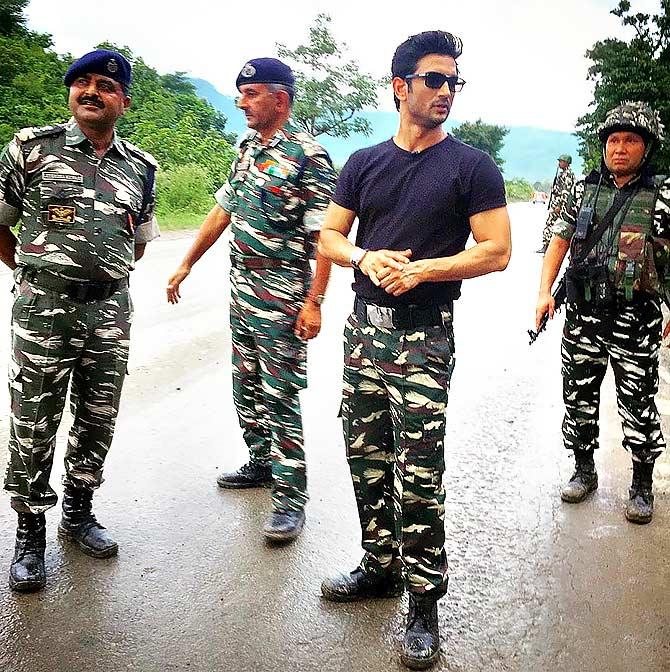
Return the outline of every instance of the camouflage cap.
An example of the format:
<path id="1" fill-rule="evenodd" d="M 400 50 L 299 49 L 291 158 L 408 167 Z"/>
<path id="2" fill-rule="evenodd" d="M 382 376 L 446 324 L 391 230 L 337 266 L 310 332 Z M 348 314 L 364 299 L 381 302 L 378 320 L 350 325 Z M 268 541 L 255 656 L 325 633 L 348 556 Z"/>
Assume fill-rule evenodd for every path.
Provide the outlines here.
<path id="1" fill-rule="evenodd" d="M 644 137 L 646 142 L 652 140 L 653 145 L 659 144 L 663 139 L 663 125 L 660 120 L 659 114 L 646 103 L 641 101 L 626 101 L 609 111 L 604 122 L 598 129 L 598 137 L 604 144 L 611 133 L 621 130 L 631 130 L 638 133 Z"/>
<path id="2" fill-rule="evenodd" d="M 572 163 L 572 159 L 571 155 L 565 154 L 563 154 L 559 156 L 557 160 L 560 161 L 564 161 L 570 164 Z"/>

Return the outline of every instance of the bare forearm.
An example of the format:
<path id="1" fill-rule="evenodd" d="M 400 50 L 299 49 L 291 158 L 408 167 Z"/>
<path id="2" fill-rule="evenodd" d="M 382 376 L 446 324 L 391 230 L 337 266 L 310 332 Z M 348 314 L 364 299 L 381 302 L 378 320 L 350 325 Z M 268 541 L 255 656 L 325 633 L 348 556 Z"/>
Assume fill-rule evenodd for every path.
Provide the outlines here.
<path id="1" fill-rule="evenodd" d="M 550 293 L 564 259 L 568 251 L 570 243 L 557 235 L 553 235 L 544 257 L 541 276 L 540 287 L 540 294 L 545 293 Z"/>
<path id="2" fill-rule="evenodd" d="M 17 265 L 15 259 L 15 255 L 17 243 L 17 239 L 9 226 L 0 226 L 0 260 L 13 271 Z"/>
<path id="3" fill-rule="evenodd" d="M 318 252 L 327 260 L 341 266 L 347 267 L 351 266 L 350 260 L 352 252 L 355 246 L 340 232 L 330 229 L 322 229 L 319 236 Z"/>
<path id="4" fill-rule="evenodd" d="M 309 294 L 313 296 L 324 295 L 328 284 L 332 265 L 331 261 L 318 252 L 316 253 L 316 266 L 310 289 Z"/>
<path id="5" fill-rule="evenodd" d="M 510 248 L 490 240 L 486 240 L 453 256 L 423 260 L 417 263 L 424 265 L 423 276 L 423 282 L 438 282 L 460 280 L 481 276 L 492 272 L 504 270 L 507 266 L 510 256 Z"/>
<path id="6" fill-rule="evenodd" d="M 217 205 L 208 214 L 200 228 L 196 239 L 182 261 L 182 267 L 190 269 L 218 239 L 227 227 L 230 221 L 230 215 L 224 210 Z"/>

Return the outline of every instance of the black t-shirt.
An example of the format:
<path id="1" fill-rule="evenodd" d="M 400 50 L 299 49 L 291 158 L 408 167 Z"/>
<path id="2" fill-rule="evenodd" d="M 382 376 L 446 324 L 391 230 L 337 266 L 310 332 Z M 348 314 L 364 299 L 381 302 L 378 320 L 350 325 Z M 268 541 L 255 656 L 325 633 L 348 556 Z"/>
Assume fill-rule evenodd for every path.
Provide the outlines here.
<path id="1" fill-rule="evenodd" d="M 506 205 L 504 182 L 501 173 L 490 156 L 448 135 L 444 140 L 418 153 L 409 152 L 400 148 L 391 140 L 355 152 L 346 163 L 339 178 L 333 200 L 340 206 L 355 212 L 359 219 L 356 244 L 365 249 L 412 250 L 411 260 L 451 256 L 463 250 L 470 233 L 469 216 Z M 423 283 L 398 297 L 394 297 L 372 283 L 367 276 L 356 269 L 353 287 L 356 294 L 366 301 L 384 306 L 442 304 L 459 297 L 461 281 Z"/>

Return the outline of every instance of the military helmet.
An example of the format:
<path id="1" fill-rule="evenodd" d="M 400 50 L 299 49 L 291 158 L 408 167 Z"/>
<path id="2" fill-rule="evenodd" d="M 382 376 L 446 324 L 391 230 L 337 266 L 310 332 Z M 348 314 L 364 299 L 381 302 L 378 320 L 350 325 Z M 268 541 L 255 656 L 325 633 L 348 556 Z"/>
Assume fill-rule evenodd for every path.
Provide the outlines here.
<path id="1" fill-rule="evenodd" d="M 609 135 L 614 132 L 624 130 L 630 130 L 639 134 L 643 137 L 648 145 L 658 146 L 663 139 L 663 125 L 660 120 L 659 114 L 646 103 L 639 101 L 627 101 L 609 111 L 604 122 L 598 129 L 598 135 L 601 142 L 605 143 Z"/>
<path id="2" fill-rule="evenodd" d="M 567 154 L 563 154 L 559 156 L 557 160 L 560 161 L 564 161 L 570 165 L 572 163 L 572 159 L 571 155 Z"/>

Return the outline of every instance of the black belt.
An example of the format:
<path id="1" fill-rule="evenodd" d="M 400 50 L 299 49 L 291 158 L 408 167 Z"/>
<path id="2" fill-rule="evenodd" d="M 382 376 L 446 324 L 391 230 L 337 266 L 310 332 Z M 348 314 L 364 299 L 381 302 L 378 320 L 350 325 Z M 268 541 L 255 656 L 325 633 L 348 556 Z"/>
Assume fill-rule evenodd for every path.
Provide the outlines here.
<path id="1" fill-rule="evenodd" d="M 440 305 L 404 305 L 391 308 L 366 302 L 357 296 L 354 303 L 354 311 L 359 321 L 373 326 L 391 329 L 407 330 L 433 326 L 444 326 L 443 312 L 447 311 L 452 314 L 453 306 L 453 301 Z"/>
<path id="2" fill-rule="evenodd" d="M 231 255 L 231 265 L 236 268 L 241 269 L 267 269 L 278 268 L 289 265 L 289 262 L 276 258 L 256 256 L 247 256 Z"/>
<path id="3" fill-rule="evenodd" d="M 67 294 L 72 300 L 84 303 L 102 301 L 107 299 L 118 291 L 128 287 L 128 277 L 110 281 L 76 281 L 61 277 L 42 269 L 34 269 L 26 268 L 21 271 L 20 277 L 41 288 Z"/>

